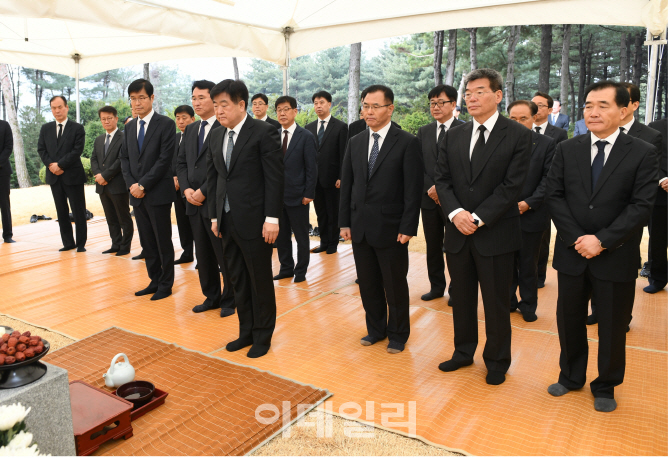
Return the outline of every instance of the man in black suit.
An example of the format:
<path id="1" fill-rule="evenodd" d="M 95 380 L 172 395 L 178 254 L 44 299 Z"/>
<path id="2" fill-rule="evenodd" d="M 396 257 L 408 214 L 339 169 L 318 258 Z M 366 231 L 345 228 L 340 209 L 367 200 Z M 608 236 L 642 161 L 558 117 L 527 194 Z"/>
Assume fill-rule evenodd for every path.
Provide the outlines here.
<path id="1" fill-rule="evenodd" d="M 206 298 L 205 302 L 192 308 L 194 313 L 221 308 L 220 317 L 234 315 L 235 305 L 232 282 L 225 267 L 221 242 L 211 230 L 211 217 L 206 199 L 208 195 L 206 154 L 209 147 L 209 132 L 221 126 L 214 115 L 214 106 L 209 92 L 214 86 L 213 81 L 201 80 L 192 84 L 192 107 L 201 119 L 187 126 L 182 136 L 177 163 L 177 172 L 181 190 L 186 201 L 185 210 L 193 235 L 198 263 L 198 272 L 201 289 Z M 220 271 L 223 275 L 224 283 L 222 292 Z"/>
<path id="2" fill-rule="evenodd" d="M 81 161 L 81 156 L 85 143 L 85 131 L 82 125 L 68 119 L 68 109 L 67 100 L 62 96 L 54 96 L 50 101 L 51 110 L 55 121 L 43 125 L 40 131 L 38 142 L 38 153 L 46 168 L 46 183 L 50 185 L 57 213 L 63 247 L 58 251 L 66 251 L 76 248 L 78 252 L 86 252 L 85 245 L 87 237 L 86 208 L 84 185 L 87 181 L 85 172 Z M 73 234 L 69 214 L 68 201 L 73 215 L 76 228 L 76 243 Z"/>
<path id="3" fill-rule="evenodd" d="M 440 144 L 435 180 L 439 200 L 444 214 L 451 223 L 446 225 L 445 246 L 447 263 L 452 283 L 454 334 L 454 352 L 451 359 L 440 364 L 439 370 L 449 372 L 473 364 L 473 357 L 478 344 L 478 283 L 481 290 L 486 320 L 486 342 L 482 356 L 488 370 L 486 383 L 496 385 L 503 383 L 511 361 L 510 286 L 512 281 L 515 251 L 521 249 L 521 232 L 518 199 L 527 174 L 531 153 L 531 132 L 523 126 L 500 115 L 496 109 L 502 98 L 502 78 L 497 71 L 490 69 L 479 69 L 471 72 L 465 78 L 465 100 L 469 114 L 473 116 L 473 121 L 449 130 Z"/>
<path id="4" fill-rule="evenodd" d="M 175 197 L 173 174 L 171 167 L 175 149 L 176 131 L 175 123 L 169 118 L 154 112 L 152 105 L 154 98 L 152 85 L 148 80 L 138 79 L 129 84 L 128 91 L 132 106 L 136 109 L 138 117 L 127 124 L 120 156 L 123 174 L 126 184 L 130 191 L 130 203 L 133 207 L 150 282 L 146 288 L 135 293 L 136 296 L 152 294 L 151 300 L 158 300 L 171 296 L 174 279 L 174 248 L 172 242 L 171 207 Z"/>
<path id="5" fill-rule="evenodd" d="M 281 124 L 276 120 L 271 118 L 267 115 L 268 105 L 268 98 L 265 94 L 259 93 L 254 95 L 253 95 L 251 100 L 252 110 L 256 119 L 267 122 L 277 129 L 281 128 Z"/>
<path id="6" fill-rule="evenodd" d="M 314 198 L 315 189 L 317 178 L 316 139 L 310 132 L 296 124 L 294 120 L 297 113 L 297 102 L 295 98 L 288 96 L 280 96 L 275 103 L 275 107 L 279 121 L 282 126 L 279 130 L 282 140 L 282 149 L 284 157 L 284 187 L 283 208 L 279 223 L 279 232 L 277 240 L 278 256 L 280 263 L 280 271 L 273 279 L 277 280 L 295 277 L 293 282 L 298 283 L 305 281 L 309 260 L 309 205 Z M 291 236 L 292 231 L 295 235 L 297 246 L 297 263 L 294 263 Z"/>
<path id="7" fill-rule="evenodd" d="M 561 109 L 561 104 L 560 100 L 554 100 L 552 107 L 552 111 L 548 118 L 549 123 L 551 125 L 564 130 L 567 132 L 569 129 L 569 125 L 570 123 L 568 115 L 560 113 Z"/>
<path id="8" fill-rule="evenodd" d="M 356 135 L 366 130 L 368 130 L 368 126 L 365 119 L 365 112 L 364 114 L 360 108 L 359 111 L 359 115 L 360 119 L 353 122 L 348 126 L 348 138 L 350 139 Z M 402 130 L 402 127 L 394 121 L 391 121 L 391 124 L 395 127 Z M 362 104 L 365 95 L 364 91 L 361 95 L 361 102 Z"/>
<path id="9" fill-rule="evenodd" d="M 421 215 L 426 244 L 426 256 L 428 275 L 431 286 L 430 291 L 421 296 L 421 300 L 428 301 L 444 296 L 447 286 L 445 274 L 444 247 L 444 240 L 446 220 L 445 216 L 440 207 L 435 185 L 434 177 L 439 145 L 448 130 L 464 123 L 454 118 L 453 114 L 458 94 L 457 90 L 451 86 L 445 85 L 438 85 L 429 92 L 428 96 L 431 114 L 436 121 L 419 128 L 417 134 L 422 150 L 424 168 L 423 193 L 421 203 Z"/>
<path id="10" fill-rule="evenodd" d="M 239 338 L 227 344 L 226 349 L 232 352 L 252 345 L 246 356 L 253 358 L 261 357 L 269 351 L 276 320 L 276 304 L 272 274 L 272 246 L 279 232 L 279 220 L 282 210 L 284 191 L 284 171 L 279 131 L 268 123 L 247 116 L 248 89 L 242 81 L 226 79 L 218 84 L 209 92 L 214 104 L 216 116 L 222 127 L 213 130 L 209 136 L 209 147 L 207 151 L 207 175 L 209 211 L 213 232 L 222 237 L 224 259 L 231 278 L 240 325 Z"/>
<path id="11" fill-rule="evenodd" d="M 532 100 L 538 107 L 538 111 L 533 126 L 533 130 L 538 133 L 549 136 L 554 139 L 557 144 L 568 139 L 567 131 L 549 123 L 548 117 L 555 103 L 552 97 L 548 94 L 537 91 Z M 541 243 L 537 269 L 538 273 L 538 288 L 544 288 L 546 279 L 546 273 L 550 248 L 551 230 L 551 224 L 550 227 L 543 232 Z"/>
<path id="12" fill-rule="evenodd" d="M 518 200 L 522 234 L 522 244 L 520 249 L 514 253 L 514 262 L 513 281 L 510 289 L 511 297 L 511 304 L 510 311 L 514 311 L 518 308 L 526 322 L 532 322 L 537 320 L 536 312 L 538 299 L 537 276 L 537 265 L 543 232 L 550 227 L 549 213 L 544 202 L 546 186 L 546 177 L 551 166 L 555 149 L 555 142 L 552 138 L 532 131 L 532 150 L 527 177 Z M 534 116 L 537 112 L 537 106 L 532 101 L 518 100 L 509 105 L 507 109 L 510 118 L 532 130 Z M 521 298 L 520 303 L 517 297 L 517 287 Z"/>
<path id="13" fill-rule="evenodd" d="M 11 127 L 7 121 L 0 121 L 0 145 L 2 145 L 0 151 L 0 209 L 2 225 L 3 230 L 2 235 L 4 243 L 14 243 L 13 237 L 11 213 L 10 200 L 10 185 L 12 170 L 10 161 L 10 157 L 13 150 L 13 139 Z"/>
<path id="14" fill-rule="evenodd" d="M 361 345 L 369 346 L 389 336 L 387 352 L 395 354 L 403 351 L 410 334 L 408 271 L 408 242 L 417 232 L 423 180 L 423 168 L 420 145 L 416 137 L 391 125 L 394 95 L 390 88 L 380 85 L 372 85 L 364 90 L 362 108 L 365 121 L 370 129 L 350 139 L 344 158 L 341 183 L 340 224 L 342 237 L 352 242 L 362 302 L 365 310 L 368 335 L 361 339 Z"/>
<path id="15" fill-rule="evenodd" d="M 652 294 L 661 291 L 668 283 L 668 260 L 667 256 L 668 240 L 668 128 L 667 118 L 650 123 L 649 127 L 661 132 L 663 141 L 659 156 L 659 185 L 651 217 L 648 225 L 649 237 L 649 244 L 648 257 L 650 266 L 649 285 L 644 288 L 645 292 Z"/>
<path id="16" fill-rule="evenodd" d="M 339 241 L 339 228 L 338 221 L 340 177 L 343 158 L 348 138 L 348 125 L 331 115 L 332 95 L 324 90 L 313 94 L 312 99 L 318 120 L 304 126 L 317 140 L 317 156 L 318 178 L 315 190 L 314 204 L 320 233 L 320 246 L 313 248 L 311 253 L 319 253 L 324 251 L 328 254 L 336 254 Z"/>
<path id="17" fill-rule="evenodd" d="M 110 249 L 103 251 L 103 254 L 116 253 L 117 257 L 129 254 L 134 231 L 133 223 L 129 208 L 129 194 L 121 170 L 121 161 L 119 155 L 123 142 L 124 134 L 117 128 L 118 120 L 117 110 L 112 106 L 106 105 L 98 110 L 99 117 L 106 132 L 95 139 L 91 159 L 91 170 L 96 180 L 96 191 L 100 197 L 108 226 L 112 245 Z"/>
<path id="18" fill-rule="evenodd" d="M 195 113 L 192 107 L 185 105 L 180 105 L 174 111 L 176 125 L 180 132 L 176 133 L 175 148 L 175 152 L 173 157 L 171 169 L 172 171 L 175 190 L 174 208 L 178 228 L 179 238 L 183 251 L 179 259 L 175 260 L 174 264 L 188 263 L 193 262 L 194 235 L 188 215 L 186 211 L 186 203 L 183 194 L 183 190 L 180 185 L 177 170 L 179 150 L 181 145 L 186 127 L 195 121 Z"/>
<path id="19" fill-rule="evenodd" d="M 622 133 L 619 129 L 620 120 L 626 116 L 629 94 L 622 85 L 610 81 L 602 81 L 587 87 L 584 115 L 590 134 L 577 137 L 558 145 L 548 178 L 546 203 L 557 229 L 553 266 L 558 272 L 557 322 L 561 347 L 559 380 L 547 389 L 552 396 L 562 396 L 572 390 L 581 389 L 585 383 L 589 350 L 586 329 L 589 298 L 597 306 L 599 315 L 598 377 L 591 382 L 591 391 L 595 398 L 594 406 L 597 411 L 610 412 L 617 408 L 613 388 L 623 382 L 625 369 L 626 333 L 635 295 L 635 283 L 638 273 L 641 229 L 648 220 L 658 185 L 658 166 L 656 149 L 650 144 Z"/>

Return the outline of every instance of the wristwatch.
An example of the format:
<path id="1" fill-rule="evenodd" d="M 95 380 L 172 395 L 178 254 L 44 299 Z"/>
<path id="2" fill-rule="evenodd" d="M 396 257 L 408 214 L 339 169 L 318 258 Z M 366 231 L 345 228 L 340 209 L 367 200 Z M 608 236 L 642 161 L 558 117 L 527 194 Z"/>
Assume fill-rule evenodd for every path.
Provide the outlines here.
<path id="1" fill-rule="evenodd" d="M 141 191 L 144 191 L 145 189 L 143 185 L 142 187 L 142 185 L 138 183 L 138 186 Z"/>
<path id="2" fill-rule="evenodd" d="M 603 246 L 601 241 L 599 240 L 601 239 L 598 239 L 599 245 L 602 250 L 603 250 L 607 249 Z"/>

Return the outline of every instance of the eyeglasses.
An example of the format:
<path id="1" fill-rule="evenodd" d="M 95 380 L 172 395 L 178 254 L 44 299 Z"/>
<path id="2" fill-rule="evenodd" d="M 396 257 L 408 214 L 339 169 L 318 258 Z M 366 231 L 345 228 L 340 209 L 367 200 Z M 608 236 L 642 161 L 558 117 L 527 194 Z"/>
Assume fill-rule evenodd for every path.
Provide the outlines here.
<path id="1" fill-rule="evenodd" d="M 264 105 L 268 105 L 265 103 L 257 102 L 253 102 L 255 103 L 252 103 L 252 107 L 259 107 Z"/>
<path id="2" fill-rule="evenodd" d="M 464 98 L 466 101 L 470 99 L 474 96 L 478 99 L 484 96 L 484 94 L 494 93 L 494 91 L 476 91 L 478 92 L 470 93 L 465 93 Z"/>
<path id="3" fill-rule="evenodd" d="M 292 110 L 294 109 L 292 108 L 283 108 L 285 109 L 280 109 L 276 110 L 277 115 L 278 114 L 282 114 L 287 113 Z"/>
<path id="4" fill-rule="evenodd" d="M 360 108 L 364 111 L 376 111 L 382 108 L 387 107 L 392 105 L 393 104 L 379 105 L 369 105 L 365 104 Z"/>
<path id="5" fill-rule="evenodd" d="M 147 100 L 151 98 L 150 97 L 144 96 L 140 96 L 140 97 L 133 98 L 135 97 L 130 97 L 130 99 L 129 99 L 131 104 L 134 103 L 143 103 Z"/>
<path id="6" fill-rule="evenodd" d="M 111 117 L 106 117 L 104 118 L 100 118 L 101 122 L 110 122 L 114 121 L 115 118 Z"/>
<path id="7" fill-rule="evenodd" d="M 441 107 L 448 103 L 456 103 L 452 100 L 447 100 L 449 101 L 443 101 L 431 102 L 429 103 L 430 107 L 430 108 Z"/>
<path id="8" fill-rule="evenodd" d="M 549 108 L 548 105 L 541 104 L 537 104 L 537 107 L 540 108 Z"/>

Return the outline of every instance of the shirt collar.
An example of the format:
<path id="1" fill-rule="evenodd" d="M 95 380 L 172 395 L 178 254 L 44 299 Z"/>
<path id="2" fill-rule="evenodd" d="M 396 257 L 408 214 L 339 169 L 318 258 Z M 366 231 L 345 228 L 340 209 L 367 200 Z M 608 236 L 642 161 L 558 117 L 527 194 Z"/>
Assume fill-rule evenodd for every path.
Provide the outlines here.
<path id="1" fill-rule="evenodd" d="M 391 122 L 389 119 L 389 123 L 385 126 L 377 131 L 378 132 L 373 132 L 372 129 L 369 129 L 369 134 L 371 138 L 374 133 L 375 133 L 379 134 L 382 140 L 384 140 L 388 133 L 391 126 Z"/>
<path id="2" fill-rule="evenodd" d="M 625 129 L 626 133 L 630 132 L 630 130 L 635 121 L 634 117 L 630 122 L 623 126 L 620 127 L 623 127 Z"/>
<path id="3" fill-rule="evenodd" d="M 332 116 L 332 114 L 329 114 L 326 118 L 322 120 L 323 119 L 317 118 L 319 125 L 319 126 L 322 124 L 319 124 L 323 121 L 325 121 L 326 124 L 328 124 Z"/>
<path id="4" fill-rule="evenodd" d="M 118 129 L 118 126 L 113 132 L 109 133 L 106 132 L 106 135 L 110 135 L 113 138 L 116 133 L 117 133 Z"/>
<path id="5" fill-rule="evenodd" d="M 293 124 L 286 129 L 282 128 L 282 132 L 285 130 L 287 130 L 291 136 L 294 134 L 297 125 L 294 121 Z"/>
<path id="6" fill-rule="evenodd" d="M 234 131 L 237 136 L 239 136 L 240 131 L 247 118 L 248 115 L 245 115 L 241 122 L 232 129 L 230 130 Z"/>
<path id="7" fill-rule="evenodd" d="M 486 120 L 483 124 L 486 128 L 489 133 L 491 133 L 493 128 L 495 125 L 498 119 L 499 115 L 498 111 L 496 110 L 493 115 Z M 473 133 L 478 130 L 479 126 L 482 125 L 473 118 Z"/>
<path id="8" fill-rule="evenodd" d="M 548 124 L 548 120 L 543 123 L 544 124 L 539 124 L 539 125 L 534 123 L 533 125 L 533 129 L 535 129 L 537 127 L 541 127 L 541 129 L 543 132 L 546 128 Z"/>
<path id="9" fill-rule="evenodd" d="M 58 124 L 62 124 L 63 126 L 63 130 L 64 130 L 66 125 L 68 121 L 68 120 L 67 116 L 64 121 L 59 123 L 60 122 L 56 121 L 56 124 L 58 128 Z"/>
<path id="10" fill-rule="evenodd" d="M 152 109 L 144 118 L 140 118 L 138 115 L 138 124 L 140 120 L 146 121 L 145 122 L 146 124 L 150 123 L 151 120 L 154 114 L 154 110 Z"/>
<path id="11" fill-rule="evenodd" d="M 606 138 L 602 139 L 598 137 L 592 132 L 591 133 L 591 145 L 593 146 L 598 141 L 605 141 L 609 143 L 609 145 L 614 145 L 614 144 L 618 137 L 620 133 L 620 129 L 616 129 L 616 131 Z"/>
<path id="12" fill-rule="evenodd" d="M 267 113 L 264 117 L 259 119 L 259 120 L 263 121 L 267 121 L 268 117 Z"/>
<path id="13" fill-rule="evenodd" d="M 213 116 L 205 120 L 203 120 L 207 122 L 207 126 L 211 127 L 216 121 L 216 117 L 214 114 Z"/>
<path id="14" fill-rule="evenodd" d="M 437 121 L 436 120 L 438 131 L 440 127 L 443 124 L 445 125 L 445 129 L 448 130 L 453 123 L 453 122 L 455 118 L 453 116 L 443 123 L 439 123 L 441 122 Z"/>

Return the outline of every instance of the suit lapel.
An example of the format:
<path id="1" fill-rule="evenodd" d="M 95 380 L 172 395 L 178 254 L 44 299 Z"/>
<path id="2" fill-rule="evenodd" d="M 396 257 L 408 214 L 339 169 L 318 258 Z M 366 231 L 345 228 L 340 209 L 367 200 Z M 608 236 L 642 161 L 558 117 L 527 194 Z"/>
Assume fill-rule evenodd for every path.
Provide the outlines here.
<path id="1" fill-rule="evenodd" d="M 212 135 L 211 141 L 212 145 L 212 159 L 215 165 L 220 161 L 221 163 L 221 167 L 217 167 L 217 171 L 219 169 L 223 171 L 227 176 L 227 167 L 223 155 L 223 139 L 227 137 L 227 128 L 222 128 L 219 134 L 219 131 L 215 132 L 210 129 L 210 135 Z"/>
<path id="2" fill-rule="evenodd" d="M 142 144 L 142 148 L 140 152 L 140 157 L 146 149 L 148 143 L 150 139 L 153 134 L 158 128 L 158 124 L 160 123 L 160 119 L 156 113 L 154 113 L 145 133 L 145 136 Z"/>
<path id="3" fill-rule="evenodd" d="M 243 125 L 237 138 L 235 142 L 231 157 L 230 164 L 228 168 L 229 173 L 231 172 L 241 151 L 243 147 L 250 138 L 253 130 L 253 120 L 247 116 L 247 118 Z M 226 129 L 226 136 L 228 131 Z"/>
<path id="4" fill-rule="evenodd" d="M 105 133 L 105 138 L 103 138 L 103 149 L 102 147 L 103 155 L 103 160 L 105 160 L 109 155 L 112 150 L 115 146 L 120 140 L 121 136 L 121 132 L 117 131 L 111 141 L 108 149 L 106 153 L 104 151 L 104 145 L 106 138 L 107 133 L 106 135 Z"/>
<path id="5" fill-rule="evenodd" d="M 631 141 L 623 135 L 619 135 L 608 156 L 604 166 L 601 172 L 592 195 L 591 196 L 592 200 L 602 187 L 603 187 L 604 183 L 609 177 L 631 149 L 630 145 Z"/>
<path id="6" fill-rule="evenodd" d="M 284 162 L 287 162 L 286 161 L 295 149 L 296 146 L 302 133 L 298 128 L 296 125 L 296 129 L 295 129 L 289 144 L 287 148 L 286 154 L 284 156 Z"/>
<path id="7" fill-rule="evenodd" d="M 325 144 L 325 141 L 331 131 L 334 129 L 333 124 L 333 119 L 331 115 L 331 119 L 328 123 L 325 129 L 323 137 L 320 145 L 318 145 L 319 151 L 321 147 L 321 145 Z M 318 138 L 318 129 L 316 138 L 317 144 L 319 143 Z M 317 118 L 317 119 L 320 123 L 321 120 Z"/>
<path id="8" fill-rule="evenodd" d="M 470 145 L 472 137 L 473 129 L 473 122 L 469 122 L 467 126 L 463 130 L 462 134 L 458 141 L 458 150 L 461 160 L 464 172 L 468 182 L 471 184 L 472 180 L 470 162 Z"/>
<path id="9" fill-rule="evenodd" d="M 198 158 L 204 154 L 205 154 L 208 148 L 209 143 L 208 140 L 209 135 L 211 135 L 212 131 L 218 127 L 220 127 L 220 123 L 216 119 L 215 121 L 211 126 L 209 132 L 205 138 L 203 143 L 203 147 L 202 150 L 198 156 Z"/>
<path id="10" fill-rule="evenodd" d="M 628 133 L 628 135 L 638 138 L 640 137 L 641 125 L 638 121 L 634 121 Z"/>
<path id="11" fill-rule="evenodd" d="M 507 126 L 500 114 L 499 117 L 491 132 L 482 152 L 472 159 L 472 166 L 473 174 L 471 182 L 474 182 L 483 169 L 486 164 L 498 145 L 506 135 L 506 130 Z"/>
<path id="12" fill-rule="evenodd" d="M 392 125 L 387 134 L 386 138 L 383 142 L 373 168 L 370 174 L 369 179 L 371 179 L 375 172 L 379 169 L 380 165 L 388 154 L 389 152 L 397 141 L 397 134 L 398 136 L 397 128 Z"/>
<path id="13" fill-rule="evenodd" d="M 437 152 L 438 154 L 437 145 L 437 122 L 433 122 L 428 126 L 427 133 L 429 142 L 431 145 L 431 150 L 433 154 L 434 158 L 437 158 Z"/>
<path id="14" fill-rule="evenodd" d="M 58 138 L 56 133 L 56 136 L 57 152 L 60 152 L 61 147 L 64 145 L 65 141 L 72 130 L 71 126 L 72 122 L 73 121 L 69 120 L 68 121 L 63 128 L 63 131 L 60 140 Z M 57 124 L 56 125 L 56 129 L 58 129 Z"/>

